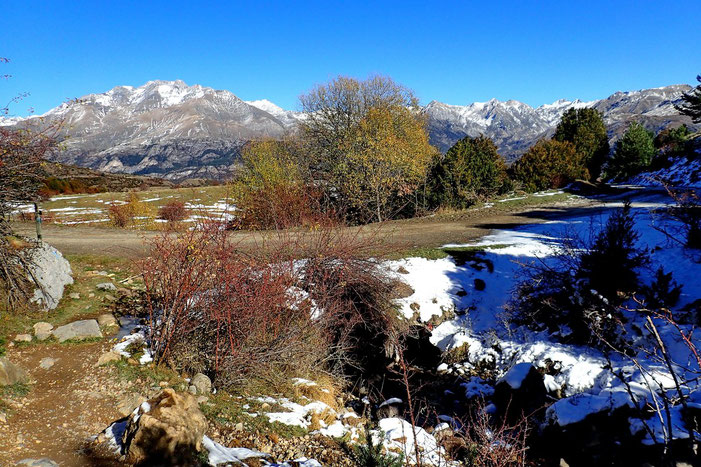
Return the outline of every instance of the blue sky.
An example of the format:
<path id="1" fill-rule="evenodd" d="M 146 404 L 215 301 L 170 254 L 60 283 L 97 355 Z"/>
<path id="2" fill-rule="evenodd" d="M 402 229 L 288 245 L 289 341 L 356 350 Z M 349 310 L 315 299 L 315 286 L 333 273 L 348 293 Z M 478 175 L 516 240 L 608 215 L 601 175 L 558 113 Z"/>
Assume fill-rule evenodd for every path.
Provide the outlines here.
<path id="1" fill-rule="evenodd" d="M 605 97 L 618 90 L 630 90 L 681 83 L 695 83 L 695 76 L 701 72 L 698 3 L 653 1 L 533 1 L 445 2 L 261 1 L 245 2 L 142 1 L 138 2 L 1 0 L 0 56 L 12 61 L 0 67 L 0 74 L 10 73 L 13 78 L 0 82 L 0 104 L 22 91 L 32 95 L 10 108 L 14 115 L 25 115 L 30 106 L 39 114 L 65 100 L 111 89 L 117 85 L 140 85 L 152 79 L 181 79 L 188 83 L 229 90 L 245 100 L 266 98 L 286 108 L 296 109 L 298 96 L 317 83 L 322 83 L 339 74 L 363 77 L 373 73 L 386 74 L 414 90 L 423 103 L 435 100 L 455 104 L 468 104 L 474 101 L 517 99 L 535 106 L 561 98 L 590 100 Z"/>

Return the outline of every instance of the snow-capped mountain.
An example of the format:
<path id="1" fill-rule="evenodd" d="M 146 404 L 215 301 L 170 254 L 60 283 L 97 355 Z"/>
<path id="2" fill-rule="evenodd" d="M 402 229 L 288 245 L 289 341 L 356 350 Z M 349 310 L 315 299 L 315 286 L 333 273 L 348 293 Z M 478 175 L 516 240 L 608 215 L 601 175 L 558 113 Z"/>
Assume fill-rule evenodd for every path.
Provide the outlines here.
<path id="1" fill-rule="evenodd" d="M 508 159 L 514 160 L 539 139 L 551 135 L 564 112 L 571 108 L 593 107 L 602 113 L 612 141 L 616 140 L 632 121 L 639 121 L 649 129 L 656 132 L 669 125 L 682 123 L 691 124 L 690 119 L 682 116 L 675 110 L 674 103 L 678 101 L 682 93 L 690 89 L 689 85 L 674 85 L 666 87 L 628 92 L 618 92 L 605 99 L 589 102 L 561 100 L 535 108 L 514 100 L 503 102 L 492 99 L 485 103 L 475 103 L 465 106 L 449 105 L 433 101 L 425 107 L 429 120 L 429 127 L 432 144 L 444 151 L 462 137 L 484 134 L 494 140 L 502 154 Z"/>
<path id="2" fill-rule="evenodd" d="M 52 109 L 40 118 L 0 118 L 0 125 L 22 125 L 60 118 L 65 120 L 66 150 L 54 156 L 57 161 L 104 171 L 160 176 L 175 180 L 196 177 L 219 178 L 227 176 L 238 162 L 240 148 L 248 140 L 265 137 L 277 138 L 294 129 L 305 114 L 283 109 L 268 100 L 243 101 L 230 92 L 196 85 L 190 86 L 181 81 L 151 81 L 139 87 L 118 86 L 104 93 L 92 94 Z M 482 133 L 494 140 L 502 154 L 512 161 L 540 138 L 551 135 L 562 114 L 569 108 L 592 106 L 602 112 L 612 138 L 617 138 L 632 120 L 639 120 L 650 129 L 656 131 L 671 124 L 691 122 L 678 114 L 673 105 L 682 93 L 691 89 L 686 84 L 629 92 L 618 92 L 605 99 L 589 102 L 561 100 L 535 108 L 514 99 L 504 102 L 493 99 L 487 102 L 460 106 L 433 101 L 423 108 L 428 117 L 431 140 L 443 152 L 465 135 L 476 136 Z"/>
<path id="3" fill-rule="evenodd" d="M 139 87 L 118 86 L 105 93 L 88 95 L 76 101 L 65 103 L 41 116 L 44 120 L 61 118 L 65 120 L 66 149 L 55 157 L 61 162 L 107 171 L 162 176 L 173 179 L 196 177 L 214 178 L 226 175 L 237 161 L 240 148 L 245 142 L 255 138 L 282 136 L 293 124 L 293 118 L 287 114 L 275 115 L 243 101 L 230 92 L 195 85 L 190 87 L 181 81 L 151 81 Z M 30 117 L 24 121 L 30 124 L 38 117 Z"/>

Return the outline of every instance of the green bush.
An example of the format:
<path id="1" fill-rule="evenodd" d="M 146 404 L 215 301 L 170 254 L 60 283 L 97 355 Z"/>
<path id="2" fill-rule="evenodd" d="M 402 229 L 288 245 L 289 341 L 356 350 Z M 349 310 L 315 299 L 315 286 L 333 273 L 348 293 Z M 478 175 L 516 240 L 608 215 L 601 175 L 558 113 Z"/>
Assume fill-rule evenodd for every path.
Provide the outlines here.
<path id="1" fill-rule="evenodd" d="M 430 177 L 432 203 L 434 207 L 438 206 L 455 208 L 459 209 L 468 207 L 481 199 L 505 192 L 510 188 L 505 162 L 492 140 L 484 136 L 474 138 L 466 137 L 457 142 L 433 168 Z"/>
<path id="2" fill-rule="evenodd" d="M 633 122 L 629 127 L 621 139 L 616 143 L 614 153 L 611 159 L 607 162 L 606 173 L 607 178 L 623 180 L 642 171 L 650 165 L 657 151 L 654 146 L 653 133 L 647 130 L 639 123 Z"/>
<path id="3" fill-rule="evenodd" d="M 588 178 L 588 173 L 575 147 L 572 143 L 553 140 L 541 140 L 532 147 L 511 168 L 513 179 L 521 183 L 523 189 L 530 192 L 562 187 L 575 179 L 582 178 Z"/>

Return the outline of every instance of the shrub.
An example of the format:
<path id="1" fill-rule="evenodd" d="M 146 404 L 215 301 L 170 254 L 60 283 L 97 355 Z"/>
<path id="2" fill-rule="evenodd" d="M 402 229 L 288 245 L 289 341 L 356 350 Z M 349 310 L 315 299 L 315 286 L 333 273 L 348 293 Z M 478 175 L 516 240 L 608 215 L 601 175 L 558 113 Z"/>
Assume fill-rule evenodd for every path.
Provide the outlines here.
<path id="1" fill-rule="evenodd" d="M 581 157 L 577 152 L 575 146 L 569 142 L 561 142 L 554 140 L 540 140 L 523 155 L 512 167 L 512 177 L 522 184 L 523 189 L 531 192 L 563 187 L 572 181 L 579 178 L 588 178 L 588 174 Z"/>
<path id="2" fill-rule="evenodd" d="M 164 205 L 159 208 L 158 213 L 158 218 L 170 222 L 178 222 L 184 220 L 188 215 L 188 211 L 185 205 L 182 201 L 173 200 Z"/>
<path id="3" fill-rule="evenodd" d="M 378 310 L 390 300 L 383 296 L 386 280 L 379 269 L 370 267 L 373 262 L 358 257 L 361 243 L 335 235 L 331 229 L 323 229 L 303 238 L 282 235 L 268 244 L 256 246 L 249 254 L 228 243 L 226 232 L 213 223 L 205 223 L 200 228 L 176 235 L 161 235 L 154 241 L 151 256 L 141 265 L 149 300 L 152 348 L 157 362 L 166 362 L 179 369 L 192 373 L 199 371 L 209 374 L 219 387 L 230 387 L 247 379 L 259 379 L 276 383 L 293 375 L 303 376 L 324 370 L 339 375 L 349 368 L 362 368 L 370 354 L 377 360 L 376 335 L 391 334 L 383 325 L 389 326 L 387 309 Z M 362 329 L 374 333 L 370 342 L 360 339 Z"/>
<path id="4" fill-rule="evenodd" d="M 384 452 L 384 448 L 382 442 L 375 442 L 370 430 L 366 425 L 365 432 L 365 443 L 352 446 L 346 446 L 346 450 L 354 464 L 359 467 L 401 467 L 405 465 L 403 455 L 396 455 Z"/>
<path id="5" fill-rule="evenodd" d="M 303 181 L 301 173 L 293 155 L 294 142 L 266 140 L 251 143 L 242 151 L 243 166 L 232 183 L 232 195 L 236 202 L 236 218 L 229 227 L 255 230 L 260 229 L 280 229 L 299 226 L 314 226 L 334 217 L 333 213 L 323 208 L 320 191 Z"/>
<path id="6" fill-rule="evenodd" d="M 484 136 L 480 136 L 476 138 L 465 137 L 450 148 L 441 161 L 436 164 L 429 176 L 433 205 L 460 209 L 470 206 L 480 199 L 504 192 L 508 186 L 508 180 L 505 163 L 492 140 Z"/>
<path id="7" fill-rule="evenodd" d="M 637 270 L 648 263 L 646 250 L 638 248 L 637 243 L 639 235 L 634 229 L 633 217 L 630 211 L 630 204 L 626 203 L 624 207 L 610 216 L 606 224 L 590 243 L 577 238 L 565 245 L 557 257 L 554 265 L 541 264 L 533 267 L 527 279 L 520 283 L 514 308 L 517 320 L 535 329 L 545 329 L 558 334 L 565 340 L 583 343 L 617 342 L 622 337 L 620 332 L 622 316 L 618 306 L 624 299 L 640 289 Z"/>
<path id="8" fill-rule="evenodd" d="M 113 225 L 117 227 L 124 228 L 134 224 L 137 219 L 148 219 L 153 217 L 152 207 L 143 202 L 136 193 L 130 192 L 127 196 L 125 203 L 112 202 L 108 207 L 107 213 Z"/>
<path id="9" fill-rule="evenodd" d="M 675 189 L 666 185 L 665 188 L 675 204 L 667 210 L 667 216 L 672 222 L 660 228 L 672 240 L 692 249 L 701 249 L 701 203 L 699 199 L 699 195 L 693 190 L 688 191 Z"/>

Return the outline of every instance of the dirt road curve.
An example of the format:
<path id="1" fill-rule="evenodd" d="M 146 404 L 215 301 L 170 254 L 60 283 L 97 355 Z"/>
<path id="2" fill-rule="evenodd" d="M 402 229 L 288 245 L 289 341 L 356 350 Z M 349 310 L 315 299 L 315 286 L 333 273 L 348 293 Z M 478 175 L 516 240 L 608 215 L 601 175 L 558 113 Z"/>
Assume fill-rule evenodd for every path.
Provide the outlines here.
<path id="1" fill-rule="evenodd" d="M 570 201 L 565 204 L 542 206 L 509 212 L 486 209 L 469 211 L 456 214 L 438 214 L 430 217 L 386 222 L 365 227 L 360 231 L 365 235 L 379 235 L 390 245 L 395 248 L 406 249 L 417 247 L 434 247 L 449 243 L 463 243 L 478 239 L 494 228 L 506 228 L 518 225 L 543 221 L 561 216 L 575 208 L 592 207 L 599 203 L 583 199 L 575 201 Z M 159 234 L 155 232 L 126 230 L 101 227 L 63 226 L 49 224 L 44 226 L 43 231 L 44 240 L 66 254 L 89 254 L 136 258 L 142 257 L 148 252 L 148 240 Z M 255 245 L 263 234 L 246 232 L 231 232 L 231 240 L 241 246 Z M 29 223 L 15 225 L 18 232 L 31 237 L 35 235 L 34 225 Z"/>

